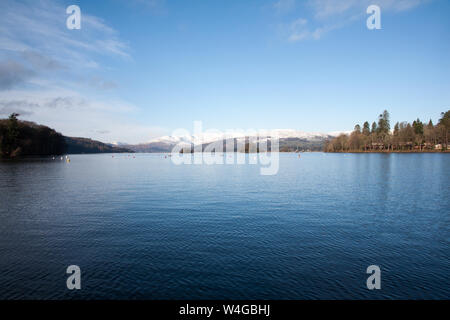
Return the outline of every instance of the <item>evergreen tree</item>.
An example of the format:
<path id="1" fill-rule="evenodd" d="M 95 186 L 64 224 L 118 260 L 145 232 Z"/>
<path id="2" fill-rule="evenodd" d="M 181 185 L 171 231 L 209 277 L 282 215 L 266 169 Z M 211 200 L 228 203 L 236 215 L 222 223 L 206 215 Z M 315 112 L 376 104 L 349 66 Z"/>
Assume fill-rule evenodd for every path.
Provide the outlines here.
<path id="1" fill-rule="evenodd" d="M 363 126 L 363 130 L 362 133 L 367 136 L 370 134 L 370 127 L 369 122 L 365 121 L 367 122 L 364 122 Z"/>
<path id="2" fill-rule="evenodd" d="M 413 124 L 414 130 L 416 135 L 423 135 L 424 131 L 423 123 L 419 120 L 419 118 L 413 122 Z"/>
<path id="3" fill-rule="evenodd" d="M 439 145 L 442 145 L 442 150 L 448 152 L 448 138 L 450 131 L 450 110 L 442 113 L 438 125 L 434 125 L 432 119 L 425 125 L 419 118 L 411 123 L 405 122 L 397 122 L 394 126 L 393 133 L 390 132 L 390 115 L 386 109 L 378 118 L 378 122 L 373 122 L 370 130 L 369 127 L 369 122 L 365 122 L 361 131 L 360 125 L 356 125 L 353 132 L 349 135 L 342 135 L 328 142 L 325 150 L 333 152 L 358 151 L 367 151 L 390 150 L 407 151 L 418 150 L 422 151 L 424 148 L 428 150 L 440 150 Z"/>
<path id="4" fill-rule="evenodd" d="M 399 129 L 400 131 L 399 126 L 399 122 L 397 122 L 394 126 L 394 132 L 393 132 L 396 137 L 399 133 Z"/>
<path id="5" fill-rule="evenodd" d="M 376 122 L 373 122 L 372 125 L 371 129 L 371 133 L 374 134 L 377 132 L 377 126 Z"/>
<path id="6" fill-rule="evenodd" d="M 17 118 L 20 114 L 14 113 L 9 116 L 7 123 L 6 129 L 4 133 L 3 141 L 1 145 L 1 150 L 0 150 L 2 154 L 9 157 L 13 151 L 17 148 L 17 141 L 19 134 L 19 127 Z"/>
<path id="7" fill-rule="evenodd" d="M 390 116 L 388 111 L 386 110 L 384 110 L 383 115 L 382 113 L 379 117 L 378 126 L 378 132 L 383 135 L 385 135 L 389 134 L 390 130 Z"/>
<path id="8" fill-rule="evenodd" d="M 444 132 L 445 142 L 445 149 L 447 149 L 448 143 L 448 136 L 450 129 L 450 110 L 444 113 L 443 111 L 441 114 L 442 118 L 440 119 L 438 125 L 442 128 Z"/>

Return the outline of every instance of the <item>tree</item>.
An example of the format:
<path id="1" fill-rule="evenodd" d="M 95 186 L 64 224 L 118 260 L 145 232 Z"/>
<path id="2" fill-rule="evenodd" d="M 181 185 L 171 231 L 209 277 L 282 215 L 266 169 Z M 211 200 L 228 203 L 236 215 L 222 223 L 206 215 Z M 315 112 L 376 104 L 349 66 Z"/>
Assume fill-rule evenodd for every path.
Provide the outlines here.
<path id="1" fill-rule="evenodd" d="M 399 135 L 400 133 L 400 125 L 398 121 L 394 126 L 393 135 L 391 138 L 392 148 L 393 149 L 398 149 L 400 141 Z"/>
<path id="2" fill-rule="evenodd" d="M 372 125 L 371 129 L 371 133 L 374 134 L 377 132 L 377 126 L 376 122 L 373 122 Z"/>
<path id="3" fill-rule="evenodd" d="M 364 122 L 362 130 L 358 124 L 354 126 L 354 131 L 349 135 L 342 135 L 327 142 L 326 150 L 333 152 L 358 151 L 379 150 L 409 150 L 420 149 L 422 152 L 422 148 L 439 150 L 438 145 L 442 145 L 443 152 L 450 150 L 448 138 L 450 131 L 450 110 L 442 114 L 438 124 L 434 125 L 432 119 L 426 125 L 418 118 L 411 123 L 407 122 L 397 122 L 394 126 L 393 132 L 390 131 L 390 115 L 386 109 L 383 113 L 378 116 L 378 122 L 373 122 L 371 128 L 369 128 L 369 122 Z"/>
<path id="4" fill-rule="evenodd" d="M 444 132 L 445 142 L 445 150 L 447 150 L 448 142 L 448 136 L 450 129 L 450 110 L 448 110 L 448 111 L 444 113 L 443 111 L 441 114 L 442 118 L 439 120 L 438 125 L 442 128 Z"/>
<path id="5" fill-rule="evenodd" d="M 388 111 L 386 110 L 384 110 L 383 114 L 383 118 L 386 130 L 388 133 L 390 130 L 390 115 Z"/>
<path id="6" fill-rule="evenodd" d="M 416 119 L 418 120 L 413 121 L 413 126 L 415 135 L 414 140 L 415 140 L 415 144 L 420 146 L 420 149 L 422 149 L 422 147 L 424 131 L 423 123 L 419 120 L 421 119 Z"/>
<path id="7" fill-rule="evenodd" d="M 342 134 L 337 137 L 337 150 L 341 151 L 345 151 L 347 150 L 348 142 L 348 136 L 344 134 Z"/>
<path id="8" fill-rule="evenodd" d="M 379 115 L 378 125 L 377 132 L 380 140 L 383 144 L 385 146 L 386 144 L 389 150 L 389 144 L 390 124 L 390 116 L 388 111 L 386 110 L 385 109 L 383 113 Z"/>
<path id="9" fill-rule="evenodd" d="M 415 135 L 414 130 L 410 123 L 407 123 L 404 131 L 404 135 L 407 146 L 408 144 L 412 149 L 412 145 L 415 139 Z"/>
<path id="10" fill-rule="evenodd" d="M 394 136 L 397 136 L 399 133 L 399 122 L 397 122 L 394 126 L 394 133 L 393 131 Z"/>
<path id="11" fill-rule="evenodd" d="M 19 134 L 19 126 L 17 117 L 20 115 L 16 113 L 12 113 L 8 118 L 6 128 L 1 146 L 1 153 L 6 156 L 8 157 L 16 150 L 17 146 L 17 141 Z"/>
<path id="12" fill-rule="evenodd" d="M 388 111 L 387 110 L 383 110 L 385 111 L 379 116 L 378 127 L 378 132 L 383 135 L 385 135 L 389 134 L 390 130 L 390 116 Z"/>
<path id="13" fill-rule="evenodd" d="M 13 113 L 9 116 L 8 121 L 9 119 L 8 127 L 8 131 L 11 136 L 15 138 L 17 138 L 18 134 L 18 121 L 17 117 L 20 115 L 16 113 Z"/>
<path id="14" fill-rule="evenodd" d="M 423 135 L 424 131 L 424 127 L 422 122 L 421 122 L 419 118 L 417 120 L 413 121 L 413 125 L 414 129 L 416 135 Z"/>
<path id="15" fill-rule="evenodd" d="M 436 145 L 436 130 L 431 119 L 430 120 L 428 124 L 424 129 L 424 133 L 425 141 L 431 145 Z"/>
<path id="16" fill-rule="evenodd" d="M 362 133 L 367 136 L 370 135 L 370 127 L 369 122 L 366 121 L 365 123 L 364 121 Z"/>
<path id="17" fill-rule="evenodd" d="M 360 149 L 363 145 L 363 139 L 361 133 L 361 128 L 359 124 L 357 124 L 356 126 L 355 124 L 354 130 L 351 134 L 348 142 L 348 146 L 350 149 L 351 150 L 360 150 Z"/>

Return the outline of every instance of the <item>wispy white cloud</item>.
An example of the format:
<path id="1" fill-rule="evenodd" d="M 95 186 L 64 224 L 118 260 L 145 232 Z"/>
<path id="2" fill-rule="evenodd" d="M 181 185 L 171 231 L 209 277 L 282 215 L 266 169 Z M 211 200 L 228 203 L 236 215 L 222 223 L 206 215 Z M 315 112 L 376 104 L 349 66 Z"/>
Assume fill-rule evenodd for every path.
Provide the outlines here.
<path id="1" fill-rule="evenodd" d="M 119 33 L 102 19 L 85 12 L 82 6 L 81 30 L 67 30 L 66 25 L 67 14 L 65 8 L 59 2 L 48 0 L 18 2 L 10 0 L 1 0 L 0 5 L 0 117 L 2 118 L 13 112 L 21 113 L 21 119 L 32 121 L 50 126 L 66 135 L 87 137 L 107 142 L 118 141 L 136 143 L 149 140 L 164 133 L 161 129 L 148 126 L 137 121 L 140 108 L 120 98 L 116 92 L 118 85 L 117 80 L 105 78 L 104 73 L 108 67 L 102 64 L 114 57 L 119 63 L 128 63 L 132 60 L 129 47 L 120 37 Z"/>
<path id="2" fill-rule="evenodd" d="M 15 51 L 23 51 L 31 48 L 45 55 L 54 56 L 64 56 L 65 60 L 72 59 L 76 62 L 80 62 L 80 56 L 85 56 L 91 53 L 102 55 L 118 55 L 124 57 L 129 57 L 128 46 L 119 39 L 118 33 L 99 18 L 82 11 L 82 30 L 67 30 L 65 22 L 68 16 L 64 7 L 53 1 L 47 0 L 37 1 L 19 2 L 4 0 L 0 4 L 0 28 L 1 32 L 0 41 L 0 50 Z"/>
<path id="3" fill-rule="evenodd" d="M 373 3 L 381 7 L 382 12 L 398 12 L 411 9 L 432 0 L 338 0 L 308 0 L 303 8 L 307 10 L 311 13 L 311 17 L 308 21 L 303 16 L 284 26 L 289 42 L 295 42 L 310 39 L 317 40 L 330 31 L 341 28 L 347 24 L 366 15 L 366 8 Z"/>
<path id="4" fill-rule="evenodd" d="M 392 11 L 402 11 L 410 9 L 429 1 L 430 0 L 342 0 L 338 1 L 334 0 L 309 0 L 308 4 L 312 9 L 316 18 L 321 19 L 332 17 L 338 15 L 352 16 L 359 12 L 364 13 L 366 8 L 370 5 L 374 4 L 380 6 L 381 10 Z"/>
<path id="5" fill-rule="evenodd" d="M 86 83 L 90 86 L 97 89 L 104 90 L 109 90 L 117 88 L 119 86 L 117 82 L 111 80 L 107 80 L 102 78 L 98 76 L 93 76 L 83 81 Z"/>
<path id="6" fill-rule="evenodd" d="M 318 26 L 314 27 L 310 24 L 308 20 L 301 18 L 291 22 L 289 35 L 288 40 L 290 42 L 295 42 L 303 40 L 309 40 L 307 39 L 317 40 L 321 38 L 325 34 L 333 30 L 341 27 L 346 22 L 340 22 L 325 24 Z"/>
<path id="7" fill-rule="evenodd" d="M 277 13 L 282 14 L 290 12 L 295 8 L 296 2 L 295 0 L 277 0 L 273 5 L 273 7 Z"/>
<path id="8" fill-rule="evenodd" d="M 50 57 L 45 56 L 37 52 L 30 50 L 24 50 L 22 53 L 22 58 L 30 63 L 33 68 L 35 69 L 56 70 L 61 69 L 65 69 L 65 67 L 58 61 Z"/>
<path id="9" fill-rule="evenodd" d="M 290 30 L 291 28 L 291 33 L 289 37 L 289 41 L 296 42 L 294 41 L 299 41 L 307 38 L 311 36 L 311 32 L 307 29 L 308 20 L 301 18 L 299 18 L 291 23 Z"/>

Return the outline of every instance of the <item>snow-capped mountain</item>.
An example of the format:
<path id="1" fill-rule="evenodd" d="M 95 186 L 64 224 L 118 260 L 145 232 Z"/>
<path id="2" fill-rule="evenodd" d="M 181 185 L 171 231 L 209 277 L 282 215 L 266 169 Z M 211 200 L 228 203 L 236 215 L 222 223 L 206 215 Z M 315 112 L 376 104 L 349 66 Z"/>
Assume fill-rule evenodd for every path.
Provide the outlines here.
<path id="1" fill-rule="evenodd" d="M 326 138 L 338 136 L 339 134 L 347 132 L 318 133 L 310 133 L 292 129 L 276 129 L 274 130 L 260 130 L 253 133 L 251 131 L 233 132 L 225 134 L 226 133 L 220 133 L 206 132 L 199 135 L 168 136 L 163 136 L 150 141 L 147 143 L 162 143 L 173 144 L 184 143 L 188 144 L 209 143 L 220 140 L 234 138 L 241 138 L 258 136 L 261 137 L 273 137 L 277 136 L 279 139 L 294 138 L 310 140 L 318 140 Z"/>
<path id="2" fill-rule="evenodd" d="M 317 133 L 312 133 L 291 129 L 277 129 L 275 130 L 243 131 L 236 131 L 224 133 L 207 131 L 198 135 L 179 135 L 163 136 L 152 140 L 146 143 L 135 145 L 127 145 L 127 147 L 137 152 L 169 152 L 177 145 L 185 146 L 202 145 L 229 139 L 235 139 L 241 141 L 247 138 L 258 136 L 260 141 L 263 139 L 269 139 L 276 136 L 280 139 L 280 147 L 287 147 L 291 148 L 320 150 L 326 140 L 347 132 Z"/>
<path id="3" fill-rule="evenodd" d="M 113 141 L 115 142 L 110 143 L 110 145 L 115 146 L 124 146 L 128 145 L 127 143 L 119 142 Z"/>

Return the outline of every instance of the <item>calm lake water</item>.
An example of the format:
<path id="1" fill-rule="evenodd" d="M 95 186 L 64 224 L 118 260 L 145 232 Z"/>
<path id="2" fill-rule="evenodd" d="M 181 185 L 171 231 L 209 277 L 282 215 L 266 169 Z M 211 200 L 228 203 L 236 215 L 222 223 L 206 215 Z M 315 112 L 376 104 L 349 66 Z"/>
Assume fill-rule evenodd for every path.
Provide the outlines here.
<path id="1" fill-rule="evenodd" d="M 304 153 L 299 160 L 296 154 L 280 154 L 280 172 L 273 176 L 261 176 L 256 165 L 175 165 L 161 154 L 114 155 L 72 155 L 70 164 L 59 160 L 43 159 L 0 163 L 0 299 L 344 299 L 450 299 L 450 154 L 338 154 Z M 82 273 L 82 290 L 69 291 L 66 287 L 66 267 L 73 264 L 80 266 Z M 381 290 L 368 290 L 366 268 L 373 264 L 381 267 Z"/>

